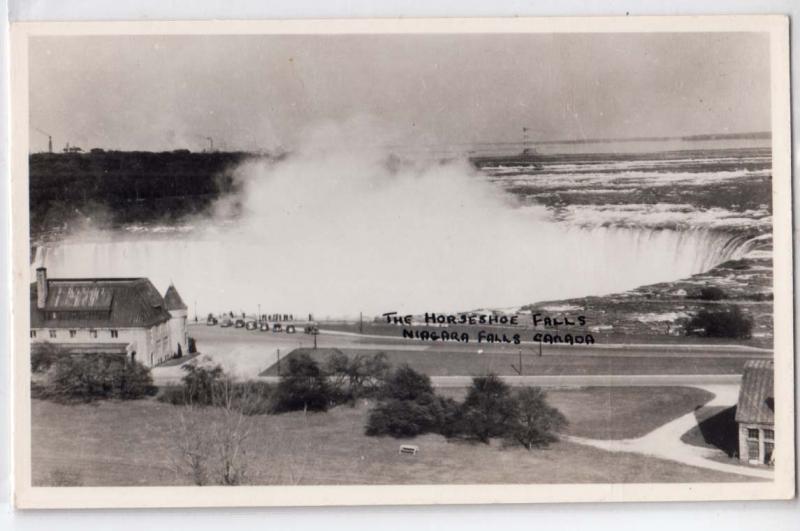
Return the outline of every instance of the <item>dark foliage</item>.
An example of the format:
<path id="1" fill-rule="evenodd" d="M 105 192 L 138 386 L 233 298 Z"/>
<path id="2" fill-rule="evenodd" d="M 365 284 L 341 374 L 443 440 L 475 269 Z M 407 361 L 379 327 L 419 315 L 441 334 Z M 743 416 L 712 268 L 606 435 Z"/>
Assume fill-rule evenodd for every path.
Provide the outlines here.
<path id="1" fill-rule="evenodd" d="M 458 414 L 458 405 L 454 400 L 429 394 L 419 396 L 414 400 L 400 400 L 392 398 L 382 401 L 370 412 L 365 431 L 367 436 L 380 436 L 387 435 L 399 438 L 406 438 L 433 432 L 447 435 Z"/>
<path id="2" fill-rule="evenodd" d="M 690 334 L 697 330 L 702 330 L 701 334 L 710 337 L 715 337 L 741 339 L 749 339 L 752 335 L 752 331 L 753 323 L 751 318 L 745 315 L 737 305 L 729 305 L 723 308 L 715 310 L 702 310 L 692 317 L 687 326 Z"/>
<path id="3" fill-rule="evenodd" d="M 265 382 L 255 381 L 236 382 L 226 375 L 220 366 L 208 367 L 188 365 L 183 368 L 187 373 L 183 378 L 183 385 L 179 387 L 170 387 L 162 389 L 158 397 L 159 401 L 175 405 L 182 405 L 226 407 L 237 410 L 247 415 L 268 414 L 271 410 L 271 401 L 272 387 Z"/>
<path id="4" fill-rule="evenodd" d="M 393 371 L 383 387 L 381 395 L 384 398 L 398 400 L 415 400 L 425 395 L 433 395 L 433 390 L 430 379 L 427 375 L 415 371 L 405 363 Z"/>
<path id="5" fill-rule="evenodd" d="M 358 355 L 351 358 L 336 349 L 326 360 L 324 369 L 336 398 L 336 402 L 349 402 L 354 403 L 355 399 L 371 396 L 375 396 L 384 383 L 389 373 L 389 366 L 384 353 L 378 353 L 373 356 Z"/>
<path id="6" fill-rule="evenodd" d="M 31 371 L 37 373 L 46 372 L 57 360 L 61 356 L 65 355 L 64 350 L 59 346 L 55 344 L 46 342 L 34 343 L 31 346 Z"/>
<path id="7" fill-rule="evenodd" d="M 134 399 L 155 394 L 158 390 L 153 384 L 150 370 L 139 363 L 130 361 L 126 356 L 70 354 L 62 356 L 53 364 L 54 368 L 46 384 L 37 388 L 40 397 L 44 397 L 59 401 L 82 401 L 86 402 L 102 399 Z"/>
<path id="8" fill-rule="evenodd" d="M 527 387 L 516 393 L 515 400 L 514 416 L 511 422 L 506 436 L 507 440 L 521 445 L 530 450 L 536 447 L 541 447 L 557 440 L 555 433 L 567 425 L 567 420 L 561 412 L 547 403 L 546 394 L 540 387 Z"/>
<path id="9" fill-rule="evenodd" d="M 78 154 L 36 153 L 29 157 L 30 223 L 32 235 L 48 231 L 61 230 L 73 222 L 91 218 L 96 226 L 172 220 L 203 212 L 219 197 L 238 190 L 229 170 L 253 155 L 240 152 L 191 153 L 185 150 L 160 153 L 107 151 Z"/>
<path id="10" fill-rule="evenodd" d="M 206 367 L 189 363 L 181 367 L 186 373 L 182 379 L 184 396 L 183 403 L 203 406 L 214 405 L 218 395 L 219 388 L 225 384 L 227 378 L 221 366 L 217 365 L 213 367 Z"/>
<path id="11" fill-rule="evenodd" d="M 516 403 L 511 394 L 509 386 L 496 375 L 491 374 L 484 377 L 475 377 L 462 406 L 460 431 L 468 438 L 473 438 L 487 444 L 492 437 L 502 437 L 508 434 L 516 415 Z"/>
<path id="12" fill-rule="evenodd" d="M 305 353 L 289 357 L 287 372 L 282 376 L 273 396 L 272 411 L 278 413 L 300 410 L 325 411 L 334 399 L 334 395 L 327 381 L 326 376 L 315 360 Z"/>

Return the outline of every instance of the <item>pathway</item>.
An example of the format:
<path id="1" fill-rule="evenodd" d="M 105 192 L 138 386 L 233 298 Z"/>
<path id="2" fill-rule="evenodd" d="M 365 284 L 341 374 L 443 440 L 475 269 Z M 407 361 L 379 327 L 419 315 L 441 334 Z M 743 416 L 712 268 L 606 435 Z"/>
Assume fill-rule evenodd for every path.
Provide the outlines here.
<path id="1" fill-rule="evenodd" d="M 730 464 L 714 461 L 711 457 L 722 455 L 719 450 L 690 445 L 681 441 L 681 436 L 698 424 L 693 411 L 670 422 L 639 438 L 616 440 L 602 440 L 562 435 L 563 440 L 591 446 L 611 452 L 630 452 L 643 454 L 679 462 L 688 465 L 717 471 L 768 479 L 774 479 L 774 471 L 769 469 Z M 707 407 L 735 405 L 738 399 L 738 385 L 701 385 L 697 386 L 714 394 L 714 398 L 704 406 Z"/>

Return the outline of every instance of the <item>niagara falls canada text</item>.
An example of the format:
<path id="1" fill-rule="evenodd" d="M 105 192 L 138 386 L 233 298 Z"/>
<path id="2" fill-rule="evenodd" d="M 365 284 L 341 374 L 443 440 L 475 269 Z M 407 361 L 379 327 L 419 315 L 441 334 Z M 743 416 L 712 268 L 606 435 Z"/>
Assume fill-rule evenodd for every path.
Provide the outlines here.
<path id="1" fill-rule="evenodd" d="M 476 313 L 460 313 L 456 314 L 428 313 L 416 318 L 412 314 L 400 315 L 395 311 L 382 314 L 385 324 L 396 325 L 401 328 L 401 336 L 405 339 L 415 339 L 423 341 L 468 343 L 472 342 L 494 344 L 511 344 L 518 345 L 523 342 L 523 333 L 504 330 L 496 331 L 481 328 L 475 331 L 468 328 L 481 326 L 504 327 L 518 327 L 530 324 L 535 328 L 555 328 L 555 331 L 528 331 L 530 339 L 534 343 L 577 345 L 590 345 L 596 342 L 591 334 L 580 331 L 562 333 L 562 328 L 576 327 L 585 328 L 587 324 L 586 316 L 582 315 L 571 317 L 566 315 L 552 316 L 537 313 L 531 314 L 531 322 L 520 322 L 519 315 L 503 315 Z M 425 327 L 438 327 L 432 331 Z M 459 327 L 451 330 L 446 326 Z"/>

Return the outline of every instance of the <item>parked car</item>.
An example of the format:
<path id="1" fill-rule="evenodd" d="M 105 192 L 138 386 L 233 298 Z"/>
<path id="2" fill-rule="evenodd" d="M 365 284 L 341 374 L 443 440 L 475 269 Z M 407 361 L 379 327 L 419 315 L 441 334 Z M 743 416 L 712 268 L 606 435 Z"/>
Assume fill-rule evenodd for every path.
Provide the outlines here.
<path id="1" fill-rule="evenodd" d="M 304 333 L 309 334 L 318 334 L 319 332 L 318 326 L 314 323 L 308 323 L 304 328 Z"/>
<path id="2" fill-rule="evenodd" d="M 233 322 L 229 319 L 226 318 L 221 322 L 220 327 L 225 328 L 233 326 Z"/>
<path id="3" fill-rule="evenodd" d="M 218 320 L 214 317 L 209 317 L 206 322 L 207 326 L 214 326 L 218 324 Z"/>
<path id="4" fill-rule="evenodd" d="M 237 319 L 235 322 L 235 328 L 244 328 L 245 326 L 245 321 L 242 319 Z"/>
<path id="5" fill-rule="evenodd" d="M 262 321 L 259 328 L 261 332 L 269 332 L 270 330 L 270 326 L 268 322 L 264 321 L 263 323 Z"/>
<path id="6" fill-rule="evenodd" d="M 255 330 L 259 327 L 258 326 L 257 322 L 253 320 L 248 320 L 250 321 L 247 321 L 245 326 L 247 330 Z"/>
<path id="7" fill-rule="evenodd" d="M 282 325 L 279 323 L 275 323 L 273 326 L 273 330 L 272 328 L 273 333 L 278 333 L 282 331 Z"/>
<path id="8" fill-rule="evenodd" d="M 290 334 L 294 334 L 296 331 L 295 325 L 291 324 L 290 324 L 286 326 L 286 333 Z"/>

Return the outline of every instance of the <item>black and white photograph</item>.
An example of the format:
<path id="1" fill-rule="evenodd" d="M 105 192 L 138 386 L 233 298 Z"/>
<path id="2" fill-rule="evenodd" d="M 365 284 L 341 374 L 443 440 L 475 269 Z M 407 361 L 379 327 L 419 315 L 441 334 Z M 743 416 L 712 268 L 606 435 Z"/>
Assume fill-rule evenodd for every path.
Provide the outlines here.
<path id="1" fill-rule="evenodd" d="M 794 496 L 794 413 L 787 19 L 754 17 L 676 19 L 466 20 L 155 24 L 23 24 L 12 27 L 13 142 L 14 331 L 17 503 L 25 507 L 353 504 L 784 498 Z"/>

